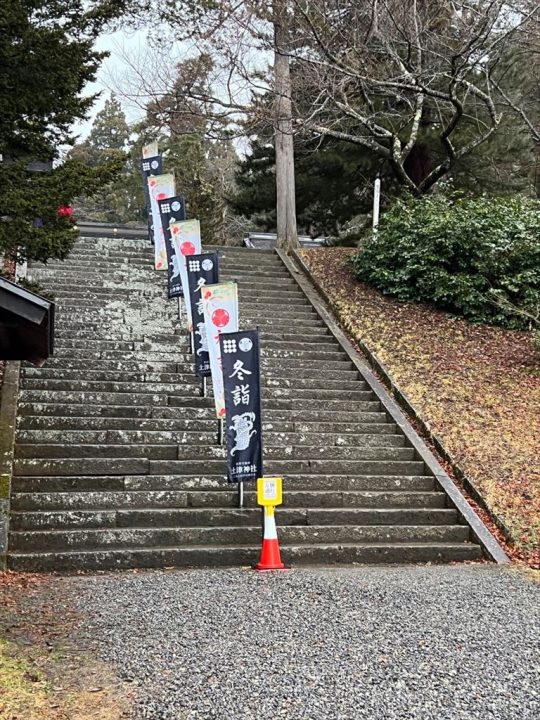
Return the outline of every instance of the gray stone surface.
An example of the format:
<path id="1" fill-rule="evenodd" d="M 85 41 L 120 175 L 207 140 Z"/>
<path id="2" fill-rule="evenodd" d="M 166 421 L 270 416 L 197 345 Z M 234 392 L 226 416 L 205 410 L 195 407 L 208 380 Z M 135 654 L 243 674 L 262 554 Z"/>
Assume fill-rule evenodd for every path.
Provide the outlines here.
<path id="1" fill-rule="evenodd" d="M 12 494 L 9 567 L 18 570 L 62 570 L 242 564 L 257 561 L 261 512 L 254 509 L 253 489 L 246 488 L 247 509 L 234 511 L 238 496 L 225 482 L 225 449 L 217 445 L 215 414 L 210 382 L 209 397 L 200 397 L 200 384 L 194 375 L 185 329 L 177 318 L 177 303 L 165 301 L 166 274 L 153 271 L 152 248 L 136 240 L 79 238 L 67 261 L 32 266 L 29 273 L 58 295 L 56 355 L 42 368 L 23 367 Z M 291 529 L 282 534 L 284 557 L 295 563 L 407 562 L 476 560 L 482 553 L 406 433 L 390 415 L 329 323 L 319 317 L 312 303 L 279 255 L 242 249 L 220 248 L 222 277 L 238 279 L 242 327 L 261 325 L 265 472 L 285 476 L 285 493 L 279 521 Z"/>
<path id="2" fill-rule="evenodd" d="M 120 677 L 136 688 L 138 698 L 131 717 L 135 720 L 274 720 L 278 718 L 316 720 L 490 720 L 536 720 L 540 715 L 540 586 L 507 568 L 482 565 L 439 567 L 361 567 L 346 570 L 304 569 L 264 575 L 241 569 L 156 572 L 61 579 L 76 591 L 78 609 L 85 614 L 79 637 L 115 666 Z"/>

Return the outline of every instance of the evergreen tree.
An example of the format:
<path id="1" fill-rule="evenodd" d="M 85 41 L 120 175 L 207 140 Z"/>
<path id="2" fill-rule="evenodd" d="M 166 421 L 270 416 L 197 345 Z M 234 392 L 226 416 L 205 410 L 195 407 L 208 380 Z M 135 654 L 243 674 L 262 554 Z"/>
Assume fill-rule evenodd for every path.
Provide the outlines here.
<path id="1" fill-rule="evenodd" d="M 0 104 L 2 119 L 0 126 L 0 152 L 2 159 L 0 184 L 0 250 L 17 257 L 44 260 L 50 257 L 66 257 L 76 236 L 69 217 L 58 215 L 57 208 L 70 204 L 75 196 L 93 190 L 109 179 L 118 168 L 118 163 L 113 160 L 100 167 L 90 168 L 75 160 L 61 161 L 60 146 L 71 143 L 70 127 L 75 120 L 84 118 L 96 97 L 83 97 L 82 90 L 87 83 L 93 80 L 104 54 L 93 50 L 94 41 L 108 20 L 122 11 L 125 2 L 110 0 L 89 4 L 81 0 L 56 0 L 46 3 L 36 0 L 3 0 L 0 16 Z M 35 161 L 42 161 L 43 172 L 29 172 Z"/>
<path id="2" fill-rule="evenodd" d="M 111 182 L 104 185 L 95 193 L 77 198 L 74 204 L 77 217 L 87 220 L 115 223 L 122 223 L 143 219 L 144 199 L 141 186 L 138 159 L 127 153 L 130 137 L 130 130 L 122 106 L 113 93 L 106 101 L 104 108 L 97 114 L 88 137 L 85 141 L 74 146 L 69 156 L 91 167 L 98 167 L 110 162 L 123 164 L 122 172 Z"/>
<path id="3" fill-rule="evenodd" d="M 228 242 L 228 210 L 226 199 L 232 188 L 236 155 L 232 142 L 221 131 L 219 140 L 210 139 L 209 125 L 211 121 L 205 116 L 204 108 L 185 96 L 181 89 L 186 83 L 199 87 L 199 92 L 204 93 L 212 63 L 209 57 L 204 55 L 179 63 L 176 83 L 166 95 L 148 104 L 146 118 L 137 129 L 142 136 L 158 140 L 160 150 L 165 154 L 167 171 L 175 174 L 177 192 L 186 196 L 188 217 L 200 219 L 203 242 L 221 244 Z"/>
<path id="4" fill-rule="evenodd" d="M 351 219 L 371 211 L 372 203 L 373 181 L 378 173 L 384 178 L 385 194 L 397 192 L 397 188 L 390 169 L 382 164 L 379 159 L 362 148 L 328 138 L 321 141 L 297 142 L 295 156 L 297 221 L 300 234 L 336 236 Z M 272 144 L 260 139 L 252 142 L 250 153 L 237 165 L 236 183 L 237 189 L 230 199 L 233 210 L 250 218 L 261 229 L 274 232 L 276 227 L 275 202 L 274 153 Z"/>

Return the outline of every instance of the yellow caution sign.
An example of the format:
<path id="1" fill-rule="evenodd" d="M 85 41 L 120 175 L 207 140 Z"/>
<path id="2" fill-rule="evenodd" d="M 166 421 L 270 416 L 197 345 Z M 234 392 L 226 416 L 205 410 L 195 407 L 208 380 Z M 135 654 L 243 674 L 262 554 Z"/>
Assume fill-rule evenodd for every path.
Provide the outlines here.
<path id="1" fill-rule="evenodd" d="M 264 477 L 257 480 L 257 500 L 258 504 L 264 507 L 274 507 L 282 504 L 282 477 Z"/>
<path id="2" fill-rule="evenodd" d="M 259 505 L 263 506 L 264 510 L 264 520 L 263 539 L 260 562 L 253 567 L 258 571 L 277 570 L 282 570 L 286 568 L 281 559 L 279 545 L 275 521 L 274 510 L 276 506 L 282 503 L 282 477 L 264 477 L 257 480 L 257 500 Z"/>

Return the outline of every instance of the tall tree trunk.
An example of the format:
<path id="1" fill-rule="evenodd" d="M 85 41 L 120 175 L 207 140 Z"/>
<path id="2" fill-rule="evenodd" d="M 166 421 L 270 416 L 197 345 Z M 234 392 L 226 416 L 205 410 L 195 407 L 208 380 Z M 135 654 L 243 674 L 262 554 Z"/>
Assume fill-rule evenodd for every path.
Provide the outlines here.
<path id="1" fill-rule="evenodd" d="M 275 105 L 275 139 L 277 218 L 277 246 L 288 252 L 299 246 L 297 233 L 296 216 L 293 127 L 292 118 L 292 103 L 289 58 L 286 52 L 288 45 L 287 0 L 273 0 L 275 53 L 274 63 Z"/>

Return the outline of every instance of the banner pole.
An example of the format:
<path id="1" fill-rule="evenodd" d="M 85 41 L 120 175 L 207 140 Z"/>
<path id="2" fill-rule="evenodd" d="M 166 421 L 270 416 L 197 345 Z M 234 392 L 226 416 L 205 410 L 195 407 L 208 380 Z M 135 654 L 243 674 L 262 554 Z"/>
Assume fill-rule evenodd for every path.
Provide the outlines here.
<path id="1" fill-rule="evenodd" d="M 244 483 L 239 481 L 238 486 L 238 505 L 239 509 L 244 507 Z"/>
<path id="2" fill-rule="evenodd" d="M 203 376 L 201 380 L 201 395 L 202 397 L 206 397 L 206 376 Z"/>
<path id="3" fill-rule="evenodd" d="M 194 339 L 193 332 L 190 332 L 190 353 L 193 354 L 194 352 Z"/>
<path id="4" fill-rule="evenodd" d="M 223 420 L 218 418 L 217 444 L 219 445 L 223 445 L 223 439 L 224 441 L 223 434 Z"/>
<path id="5" fill-rule="evenodd" d="M 181 298 L 182 297 L 178 296 L 178 319 L 181 323 L 182 319 L 182 307 Z"/>

